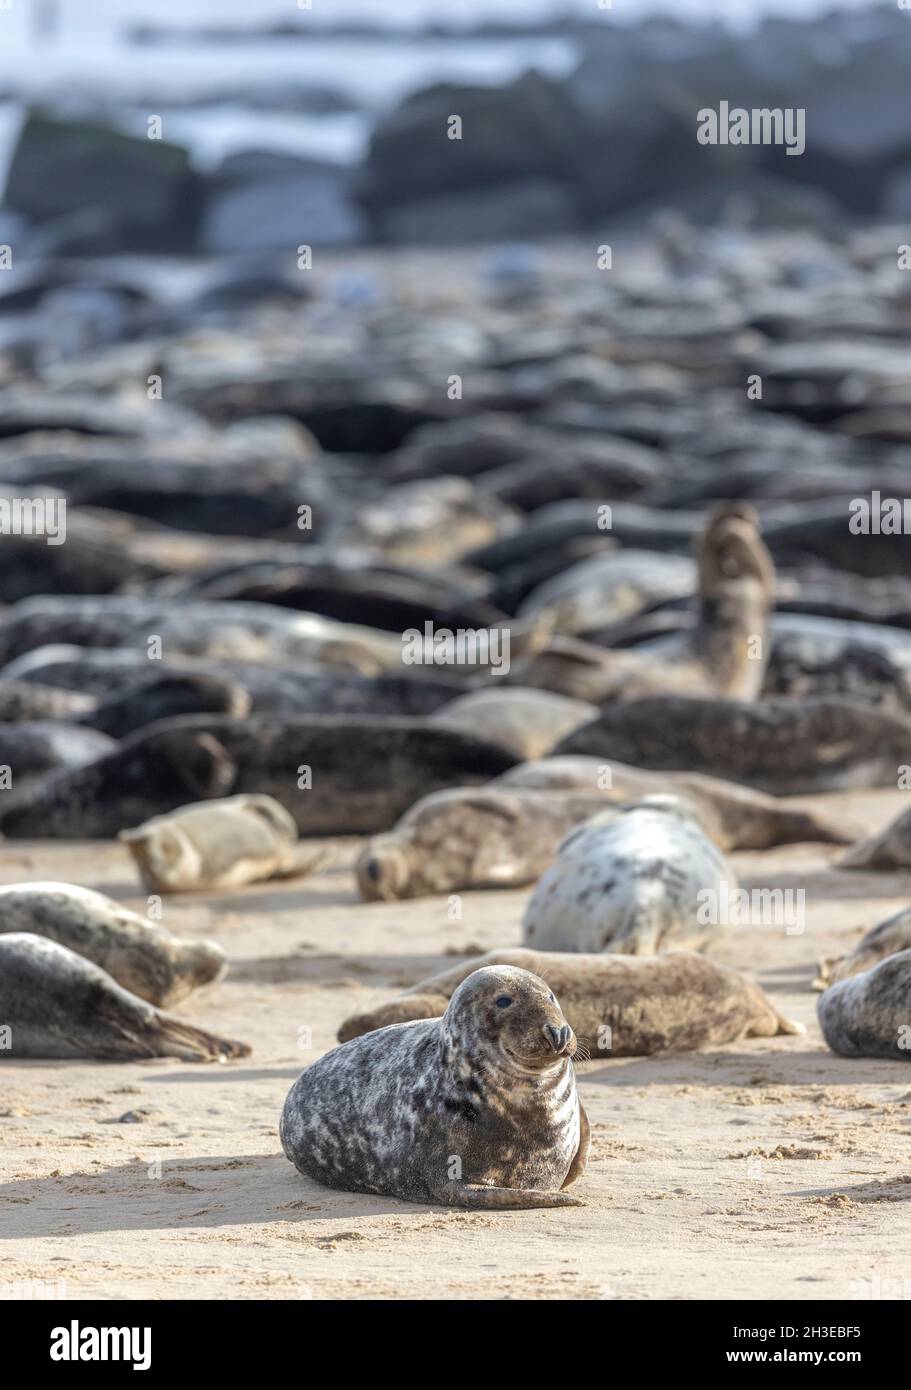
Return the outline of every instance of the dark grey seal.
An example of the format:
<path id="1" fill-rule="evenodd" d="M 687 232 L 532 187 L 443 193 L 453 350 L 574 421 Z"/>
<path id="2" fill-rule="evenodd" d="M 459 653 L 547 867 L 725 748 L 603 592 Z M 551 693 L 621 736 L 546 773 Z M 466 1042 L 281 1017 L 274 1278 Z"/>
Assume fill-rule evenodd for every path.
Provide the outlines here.
<path id="1" fill-rule="evenodd" d="M 166 1014 L 121 987 L 103 969 L 52 940 L 25 932 L 0 936 L 0 1038 L 4 1039 L 0 1059 L 43 1058 L 89 1058 L 128 1060 L 159 1056 L 176 1057 L 186 1061 L 221 1061 L 250 1054 L 248 1045 L 220 1038 Z"/>
<path id="2" fill-rule="evenodd" d="M 772 794 L 785 795 L 895 784 L 898 767 L 908 762 L 911 748 L 911 719 L 849 701 L 827 698 L 798 701 L 771 699 L 751 703 L 675 696 L 656 696 L 603 708 L 598 720 L 572 733 L 554 748 L 554 755 L 585 754 L 649 769 L 702 772 L 752 786 Z"/>
<path id="3" fill-rule="evenodd" d="M 334 1188 L 384 1194 L 409 1200 L 484 1209 L 578 1206 L 578 1200 L 561 1191 L 582 1174 L 589 1145 L 588 1125 L 577 1095 L 573 1061 L 577 1041 L 548 985 L 535 975 L 513 967 L 489 966 L 470 974 L 455 991 L 441 1019 L 396 1024 L 348 1042 L 325 1055 L 302 1074 L 286 1098 L 280 1130 L 284 1152 L 301 1173 Z"/>
<path id="4" fill-rule="evenodd" d="M 244 720 L 200 715 L 164 721 L 140 731 L 86 767 L 50 779 L 0 816 L 0 827 L 5 835 L 47 838 L 104 838 L 117 836 L 119 831 L 192 802 L 245 792 L 271 796 L 289 811 L 302 835 L 372 834 L 389 828 L 410 805 L 429 792 L 460 784 L 482 783 L 507 770 L 518 760 L 500 748 L 451 730 L 433 728 L 423 721 L 410 719 L 258 716 Z"/>
<path id="5" fill-rule="evenodd" d="M 852 1057 L 878 1057 L 907 1061 L 911 1060 L 911 948 L 888 957 L 870 969 L 835 983 L 820 996 L 817 1005 L 817 1013 L 824 1037 L 829 1047 L 839 1054 Z"/>

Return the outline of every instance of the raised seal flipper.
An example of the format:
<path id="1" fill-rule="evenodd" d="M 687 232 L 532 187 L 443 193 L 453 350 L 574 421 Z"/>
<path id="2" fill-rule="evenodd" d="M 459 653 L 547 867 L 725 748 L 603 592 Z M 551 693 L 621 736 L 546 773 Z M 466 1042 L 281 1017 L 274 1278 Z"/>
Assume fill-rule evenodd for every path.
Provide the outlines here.
<path id="1" fill-rule="evenodd" d="M 440 1192 L 440 1198 L 445 1204 L 483 1210 L 526 1209 L 577 1206 L 584 1205 L 580 1200 L 562 1192 L 552 1192 L 487 1186 L 451 1180 Z"/>

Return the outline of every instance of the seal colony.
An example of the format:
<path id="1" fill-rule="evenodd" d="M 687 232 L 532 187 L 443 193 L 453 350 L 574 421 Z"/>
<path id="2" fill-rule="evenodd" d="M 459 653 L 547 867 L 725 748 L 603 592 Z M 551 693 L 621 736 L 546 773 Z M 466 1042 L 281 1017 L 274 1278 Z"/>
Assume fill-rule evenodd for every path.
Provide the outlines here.
<path id="1" fill-rule="evenodd" d="M 336 1189 L 492 1211 L 575 1205 L 589 1145 L 582 1095 L 615 1102 L 627 1057 L 647 1094 L 661 1053 L 688 1053 L 691 1071 L 716 1078 L 703 1048 L 800 1068 L 793 996 L 810 995 L 811 937 L 764 949 L 700 910 L 702 897 L 737 884 L 728 856 L 748 850 L 747 880 L 811 861 L 867 924 L 886 874 L 910 865 L 907 811 L 885 827 L 854 792 L 899 787 L 911 760 L 911 627 L 906 536 L 846 524 L 874 514 L 850 499 L 903 488 L 901 449 L 911 438 L 902 298 L 886 289 L 881 252 L 845 236 L 818 245 L 842 269 L 837 297 L 808 282 L 806 253 L 742 238 L 742 264 L 705 253 L 699 276 L 670 236 L 645 244 L 657 267 L 632 281 L 559 270 L 479 291 L 471 313 L 381 299 L 374 314 L 334 300 L 332 286 L 273 298 L 276 277 L 238 279 L 188 310 L 144 277 L 126 342 L 49 356 L 11 313 L 0 437 L 2 494 L 67 499 L 66 544 L 9 535 L 0 585 L 0 819 L 9 878 L 67 854 L 69 867 L 0 888 L 0 1063 L 25 1059 L 235 1062 L 250 1048 L 198 1026 L 210 1004 L 244 1009 L 251 1037 L 273 1002 L 288 1037 L 301 1026 L 293 990 L 318 990 L 344 949 L 350 968 L 321 999 L 315 1025 L 340 1039 L 294 1083 L 281 1120 L 281 1146 L 302 1175 Z M 820 970 L 819 1021 L 800 1053 L 829 1046 L 841 1080 L 859 1074 L 852 1058 L 902 1060 L 911 948 L 905 907 Z M 149 409 L 120 404 L 126 362 L 165 373 L 169 392 Z M 249 1080 L 283 1080 L 289 1053 L 277 1050 L 231 1081 L 246 1101 Z M 290 921 L 272 957 L 257 939 L 279 902 Z M 731 364 L 762 376 L 768 396 L 746 405 Z M 462 399 L 442 399 L 450 363 L 472 383 Z M 14 297 L 69 287 L 41 269 Z M 860 324 L 873 325 L 869 354 L 838 347 Z M 769 993 L 707 951 L 776 979 Z M 111 840 L 118 872 L 94 876 Z M 460 950 L 468 957 L 398 992 Z M 297 883 L 329 857 L 332 877 Z M 787 797 L 841 793 L 806 807 Z"/>

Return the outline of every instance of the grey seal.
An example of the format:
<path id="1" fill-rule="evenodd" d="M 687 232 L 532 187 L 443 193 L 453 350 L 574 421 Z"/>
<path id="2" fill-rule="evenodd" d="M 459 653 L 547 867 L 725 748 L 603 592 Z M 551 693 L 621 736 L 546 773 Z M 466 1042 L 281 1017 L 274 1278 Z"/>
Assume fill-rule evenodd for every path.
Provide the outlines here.
<path id="1" fill-rule="evenodd" d="M 476 690 L 460 696 L 441 707 L 429 716 L 429 722 L 439 727 L 454 729 L 499 745 L 517 757 L 527 759 L 544 755 L 562 738 L 598 716 L 597 706 L 547 691 L 508 686 Z"/>
<path id="2" fill-rule="evenodd" d="M 197 988 L 220 978 L 226 970 L 225 956 L 218 945 L 205 939 L 179 939 L 158 923 L 149 921 L 102 893 L 64 882 L 36 882 L 0 886 L 0 933 L 31 933 L 52 940 L 99 966 L 128 991 L 157 1006 L 171 1006 Z"/>
<path id="3" fill-rule="evenodd" d="M 494 1210 L 579 1205 L 564 1189 L 582 1173 L 589 1146 L 588 1126 L 577 1095 L 573 1062 L 577 1042 L 549 986 L 536 976 L 512 967 L 487 966 L 468 975 L 453 993 L 442 1018 L 395 1024 L 341 1045 L 318 1060 L 299 1077 L 285 1101 L 280 1130 L 284 1153 L 302 1173 L 331 1187 L 390 1195 L 408 1200 Z"/>
<path id="4" fill-rule="evenodd" d="M 761 850 L 782 844 L 806 842 L 848 843 L 852 835 L 814 811 L 787 804 L 774 797 L 736 783 L 698 773 L 652 772 L 620 763 L 583 755 L 564 755 L 523 762 L 497 778 L 489 789 L 500 787 L 518 790 L 567 790 L 600 795 L 606 804 L 622 803 L 653 794 L 672 793 L 694 803 L 714 843 L 722 850 Z"/>
<path id="5" fill-rule="evenodd" d="M 421 982 L 388 1003 L 345 1020 L 337 1033 L 341 1042 L 398 1022 L 443 1015 L 454 990 L 474 971 L 489 966 L 506 966 L 528 971 L 544 980 L 560 999 L 578 1041 L 581 1057 L 597 1058 L 648 1055 L 667 1050 L 682 1051 L 754 1037 L 804 1034 L 804 1027 L 783 1017 L 757 985 L 735 970 L 688 951 L 654 957 L 531 951 L 517 948 L 489 952 Z"/>
<path id="6" fill-rule="evenodd" d="M 201 715 L 172 719 L 150 726 L 118 744 L 111 753 L 74 772 L 58 775 L 0 816 L 0 827 L 5 835 L 51 838 L 108 838 L 125 828 L 192 802 L 246 792 L 272 796 L 288 810 L 303 835 L 369 834 L 385 830 L 419 797 L 442 787 L 486 781 L 512 766 L 516 758 L 491 744 L 416 719 L 270 716 L 254 716 L 245 720 Z"/>
<path id="7" fill-rule="evenodd" d="M 751 703 L 675 696 L 658 696 L 602 708 L 598 719 L 563 739 L 553 750 L 555 755 L 583 754 L 651 769 L 708 773 L 778 795 L 797 794 L 895 784 L 898 767 L 907 762 L 911 738 L 911 719 L 849 701 L 830 698 L 757 700 Z"/>
<path id="8" fill-rule="evenodd" d="M 851 1057 L 877 1057 L 911 1061 L 911 948 L 889 956 L 870 969 L 832 984 L 817 1000 L 817 1014 L 826 1043 L 834 1052 Z"/>
<path id="9" fill-rule="evenodd" d="M 870 969 L 884 959 L 897 953 L 911 949 L 911 909 L 905 909 L 870 929 L 847 955 L 840 957 L 827 957 L 820 962 L 818 979 L 814 982 L 817 988 L 823 989 L 834 983 Z"/>
<path id="10" fill-rule="evenodd" d="M 895 818 L 878 834 L 864 839 L 853 845 L 838 863 L 837 868 L 845 869 L 897 870 L 911 867 L 911 808 Z"/>
<path id="11" fill-rule="evenodd" d="M 319 851 L 302 852 L 298 846 L 298 832 L 293 817 L 276 801 L 269 796 L 245 795 L 191 804 L 169 814 L 150 819 L 139 826 L 121 831 L 118 837 L 127 846 L 150 893 L 230 889 L 271 878 L 302 874 L 310 870 L 321 856 Z"/>
<path id="12" fill-rule="evenodd" d="M 29 933 L 14 933 L 0 936 L 0 1020 L 9 1031 L 10 1048 L 0 1049 L 0 1058 L 93 1058 L 115 1060 L 131 1060 L 159 1056 L 179 1058 L 186 1061 L 219 1061 L 249 1055 L 248 1045 L 223 1039 L 167 1014 L 127 991 L 97 965 L 54 941 Z"/>
<path id="13" fill-rule="evenodd" d="M 538 950 L 590 952 L 607 951 L 633 955 L 650 955 L 665 951 L 703 947 L 723 933 L 725 925 L 708 900 L 703 910 L 702 893 L 714 894 L 716 904 L 737 886 L 734 872 L 702 829 L 696 810 L 676 797 L 654 797 L 632 805 L 619 816 L 611 815 L 604 824 L 600 815 L 573 830 L 558 849 L 556 859 L 540 879 L 528 903 L 523 920 L 523 943 Z"/>
<path id="14" fill-rule="evenodd" d="M 455 788 L 431 794 L 415 803 L 389 832 L 371 838 L 355 862 L 355 876 L 363 900 L 393 900 L 472 889 L 500 889 L 520 886 L 534 881 L 551 861 L 557 846 L 571 829 L 603 808 L 606 800 L 595 791 L 536 791 L 493 784 L 483 787 Z"/>

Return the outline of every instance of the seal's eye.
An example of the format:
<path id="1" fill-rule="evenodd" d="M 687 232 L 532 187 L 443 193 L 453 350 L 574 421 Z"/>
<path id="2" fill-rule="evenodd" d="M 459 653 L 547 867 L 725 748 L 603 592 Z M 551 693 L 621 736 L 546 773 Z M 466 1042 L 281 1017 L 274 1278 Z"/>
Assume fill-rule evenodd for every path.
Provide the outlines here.
<path id="1" fill-rule="evenodd" d="M 556 1003 L 555 997 L 553 993 L 549 993 L 549 998 L 550 1002 L 552 1002 Z"/>
<path id="2" fill-rule="evenodd" d="M 511 997 L 503 995 L 498 997 L 495 1001 L 496 1006 L 499 1008 L 505 1008 L 510 1006 L 513 1001 Z"/>

